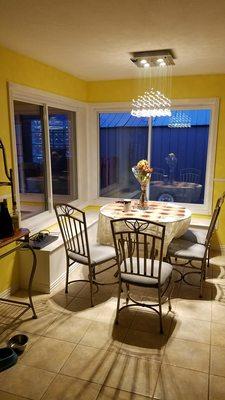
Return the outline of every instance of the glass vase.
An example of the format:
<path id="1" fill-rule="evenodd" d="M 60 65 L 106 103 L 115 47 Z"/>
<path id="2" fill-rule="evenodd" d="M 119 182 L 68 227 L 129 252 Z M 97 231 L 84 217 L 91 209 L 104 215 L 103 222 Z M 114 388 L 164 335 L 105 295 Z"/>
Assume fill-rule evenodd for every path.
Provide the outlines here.
<path id="1" fill-rule="evenodd" d="M 141 184 L 141 195 L 139 201 L 138 207 L 139 209 L 143 209 L 144 210 L 148 208 L 147 197 L 147 185 L 145 184 Z"/>

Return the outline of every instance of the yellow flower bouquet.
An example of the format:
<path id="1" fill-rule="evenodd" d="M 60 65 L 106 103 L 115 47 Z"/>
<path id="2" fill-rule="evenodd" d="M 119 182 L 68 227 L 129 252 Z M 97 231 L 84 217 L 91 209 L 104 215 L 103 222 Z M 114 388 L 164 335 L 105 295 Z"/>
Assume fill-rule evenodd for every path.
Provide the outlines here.
<path id="1" fill-rule="evenodd" d="M 141 186 L 141 195 L 139 203 L 139 208 L 144 209 L 148 208 L 147 207 L 147 202 L 146 189 L 151 177 L 151 173 L 153 172 L 153 168 L 150 167 L 148 161 L 144 159 L 138 162 L 136 166 L 132 167 L 132 171 L 135 177 L 140 184 Z"/>

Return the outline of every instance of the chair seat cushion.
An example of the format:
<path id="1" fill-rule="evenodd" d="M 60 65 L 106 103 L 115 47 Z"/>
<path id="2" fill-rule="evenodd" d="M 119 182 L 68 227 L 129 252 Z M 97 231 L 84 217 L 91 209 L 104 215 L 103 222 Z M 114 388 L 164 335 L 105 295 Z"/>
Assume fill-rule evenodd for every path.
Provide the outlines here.
<path id="1" fill-rule="evenodd" d="M 115 251 L 114 247 L 104 245 L 100 245 L 96 243 L 90 246 L 90 252 L 91 264 L 94 265 L 100 264 L 109 260 L 116 257 Z M 79 263 L 86 265 L 88 265 L 88 258 L 70 251 L 69 250 L 68 254 L 70 259 Z"/>
<path id="2" fill-rule="evenodd" d="M 169 256 L 187 259 L 194 260 L 194 259 L 198 260 L 202 260 L 204 256 L 206 250 L 205 246 L 201 244 L 195 243 L 179 238 L 180 239 L 175 239 L 169 244 L 167 255 Z"/>
<path id="3" fill-rule="evenodd" d="M 158 286 L 159 261 L 157 260 L 154 261 L 154 277 L 150 277 L 151 273 L 151 259 L 146 260 L 146 274 L 150 276 L 144 276 L 144 259 L 142 258 L 139 259 L 140 266 L 139 267 L 140 274 L 137 274 L 137 259 L 133 256 L 133 274 L 125 272 L 125 266 L 123 261 L 120 266 L 121 272 L 121 281 L 136 285 L 145 286 Z M 172 272 L 173 266 L 166 262 L 162 262 L 161 269 L 161 285 L 163 285 Z M 129 258 L 125 260 L 126 262 L 126 271 L 130 271 L 130 260 Z"/>
<path id="4" fill-rule="evenodd" d="M 207 232 L 207 231 L 200 230 L 188 229 L 179 239 L 185 240 L 189 241 L 193 243 L 196 243 L 204 245 L 205 243 Z"/>

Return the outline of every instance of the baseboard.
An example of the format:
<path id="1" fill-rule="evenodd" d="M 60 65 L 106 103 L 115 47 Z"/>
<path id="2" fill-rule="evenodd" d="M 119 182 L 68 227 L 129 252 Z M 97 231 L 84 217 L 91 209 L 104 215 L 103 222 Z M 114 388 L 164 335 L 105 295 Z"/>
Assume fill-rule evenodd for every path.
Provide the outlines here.
<path id="1" fill-rule="evenodd" d="M 18 290 L 19 290 L 19 285 L 18 285 L 14 284 L 16 285 L 11 286 L 3 291 L 1 292 L 0 293 L 0 297 L 3 298 L 7 298 L 11 296 L 13 294 Z"/>
<path id="2" fill-rule="evenodd" d="M 66 271 L 64 272 L 54 281 L 50 284 L 50 289 L 49 293 L 52 293 L 52 291 L 55 291 L 57 287 L 58 286 L 63 282 L 65 282 L 66 276 Z M 70 272 L 72 272 L 76 269 L 78 265 L 81 265 L 77 263 L 74 263 L 70 268 Z"/>
<path id="3" fill-rule="evenodd" d="M 212 250 L 213 250 L 220 253 L 220 254 L 224 256 L 225 254 L 225 245 L 219 245 L 221 246 L 213 247 Z"/>

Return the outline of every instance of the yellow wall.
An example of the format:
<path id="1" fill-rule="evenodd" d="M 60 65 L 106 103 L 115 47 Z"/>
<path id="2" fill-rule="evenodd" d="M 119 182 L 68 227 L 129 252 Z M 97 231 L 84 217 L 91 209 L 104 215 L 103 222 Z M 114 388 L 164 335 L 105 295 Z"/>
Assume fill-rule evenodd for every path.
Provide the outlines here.
<path id="1" fill-rule="evenodd" d="M 68 74 L 19 54 L 4 48 L 0 47 L 0 136 L 3 140 L 6 148 L 9 166 L 11 165 L 10 127 L 7 88 L 8 81 L 25 85 L 82 101 L 95 102 L 106 102 L 129 101 L 134 97 L 137 90 L 137 84 L 135 80 L 131 80 L 87 82 L 78 79 Z M 225 75 L 210 75 L 208 76 L 197 76 L 177 77 L 173 78 L 173 98 L 203 98 L 216 97 L 220 98 L 220 109 L 218 139 L 217 144 L 215 178 L 225 178 L 225 164 L 224 160 L 225 142 Z M 17 273 L 14 256 L 9 256 L 4 261 L 0 260 L 0 292 L 9 287 L 12 283 L 16 283 L 17 277 Z M 215 240 L 218 243 L 225 245 L 225 210 L 225 206 L 221 215 L 220 222 Z M 225 190 L 225 183 L 219 183 L 214 184 L 214 203 L 219 194 Z M 0 167 L 0 179 L 2 179 L 2 170 Z M 0 195 L 3 193 L 1 189 Z"/>
<path id="2" fill-rule="evenodd" d="M 225 75 L 201 75 L 197 76 L 193 76 L 173 77 L 172 87 L 173 91 L 172 97 L 175 99 L 190 98 L 220 98 L 220 103 L 219 118 L 217 144 L 216 155 L 215 178 L 225 178 Z M 88 102 L 122 102 L 131 101 L 132 99 L 137 93 L 139 85 L 136 80 L 115 80 L 113 81 L 105 81 L 89 82 L 88 87 L 88 93 L 87 98 Z M 214 245 L 225 245 L 225 204 L 221 212 L 217 233 L 214 236 Z M 225 182 L 214 182 L 214 188 L 213 203 L 215 203 L 220 194 L 225 190 Z"/>
<path id="3" fill-rule="evenodd" d="M 60 95 L 83 101 L 86 101 L 87 89 L 87 83 L 59 70 L 4 48 L 0 47 L 0 137 L 3 141 L 6 148 L 9 168 L 11 165 L 11 153 L 10 134 L 9 111 L 8 105 L 7 82 L 13 82 L 54 93 Z M 7 257 L 0 261 L 0 292 L 15 284 L 18 278 L 15 258 L 15 254 Z M 2 159 L 0 159 L 0 181 L 3 177 L 2 170 Z M 0 196 L 8 192 L 9 191 L 4 188 L 0 188 Z"/>

